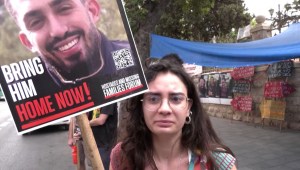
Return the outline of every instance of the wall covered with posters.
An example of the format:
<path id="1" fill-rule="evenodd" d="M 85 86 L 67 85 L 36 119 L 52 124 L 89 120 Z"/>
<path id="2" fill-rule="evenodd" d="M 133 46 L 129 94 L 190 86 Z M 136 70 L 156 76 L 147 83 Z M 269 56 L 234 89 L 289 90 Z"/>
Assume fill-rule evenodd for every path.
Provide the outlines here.
<path id="1" fill-rule="evenodd" d="M 279 62 L 274 64 L 258 66 L 253 67 L 253 74 L 251 75 L 252 70 L 248 68 L 239 71 L 243 74 L 234 74 L 233 72 L 219 73 L 207 73 L 199 75 L 197 84 L 199 92 L 199 96 L 203 104 L 204 109 L 212 116 L 244 121 L 249 121 L 257 123 L 261 123 L 263 118 L 273 122 L 284 120 L 283 126 L 288 128 L 300 130 L 300 66 L 300 62 Z"/>
<path id="2" fill-rule="evenodd" d="M 199 75 L 199 77 L 197 81 L 197 85 L 199 93 L 199 96 L 203 104 L 204 103 L 209 103 L 222 104 L 229 105 L 231 101 L 233 95 L 232 90 L 234 83 L 229 72 L 218 73 L 214 72 L 215 73 L 211 73 Z"/>

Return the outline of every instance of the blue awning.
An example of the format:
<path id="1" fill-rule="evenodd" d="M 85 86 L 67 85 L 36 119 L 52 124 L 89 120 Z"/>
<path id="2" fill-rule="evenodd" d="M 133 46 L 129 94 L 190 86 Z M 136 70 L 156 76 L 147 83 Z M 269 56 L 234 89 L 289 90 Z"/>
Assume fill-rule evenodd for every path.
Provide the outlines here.
<path id="1" fill-rule="evenodd" d="M 284 60 L 296 58 L 300 57 L 300 23 L 293 24 L 286 30 L 277 36 L 249 42 L 237 43 L 217 43 L 195 42 L 182 40 L 151 34 L 151 42 L 150 57 L 158 58 L 171 53 L 177 53 L 182 59 L 186 63 L 194 64 L 203 66 L 220 67 L 231 67 L 252 66 L 272 63 Z"/>

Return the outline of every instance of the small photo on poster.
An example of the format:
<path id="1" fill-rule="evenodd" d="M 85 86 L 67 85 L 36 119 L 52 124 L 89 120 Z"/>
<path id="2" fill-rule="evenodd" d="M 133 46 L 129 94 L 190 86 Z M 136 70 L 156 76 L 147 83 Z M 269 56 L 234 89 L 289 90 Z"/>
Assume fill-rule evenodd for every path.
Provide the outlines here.
<path id="1" fill-rule="evenodd" d="M 208 88 L 207 92 L 208 90 L 207 94 L 208 92 L 208 97 L 214 97 L 219 98 L 220 96 L 220 89 L 219 87 L 220 75 L 217 73 L 213 74 L 209 74 L 208 79 Z"/>
<path id="2" fill-rule="evenodd" d="M 207 83 L 208 75 L 201 75 L 199 78 L 198 86 L 199 96 L 200 98 L 207 97 Z"/>
<path id="3" fill-rule="evenodd" d="M 219 83 L 220 89 L 220 98 L 232 98 L 232 93 L 233 81 L 231 77 L 230 73 L 220 73 L 220 85 Z"/>

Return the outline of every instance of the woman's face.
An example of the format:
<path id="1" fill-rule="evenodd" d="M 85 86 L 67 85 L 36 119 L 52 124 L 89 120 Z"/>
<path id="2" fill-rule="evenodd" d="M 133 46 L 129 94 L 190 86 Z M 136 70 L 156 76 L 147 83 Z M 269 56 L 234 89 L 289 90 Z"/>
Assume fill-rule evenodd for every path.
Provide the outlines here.
<path id="1" fill-rule="evenodd" d="M 168 72 L 166 73 L 159 73 L 155 79 L 149 83 L 149 92 L 145 93 L 143 99 L 143 110 L 145 122 L 147 126 L 154 135 L 161 135 L 172 134 L 170 135 L 181 133 L 183 127 L 185 122 L 186 117 L 189 115 L 189 111 L 192 104 L 191 100 L 187 100 L 187 88 L 179 78 L 172 73 Z"/>

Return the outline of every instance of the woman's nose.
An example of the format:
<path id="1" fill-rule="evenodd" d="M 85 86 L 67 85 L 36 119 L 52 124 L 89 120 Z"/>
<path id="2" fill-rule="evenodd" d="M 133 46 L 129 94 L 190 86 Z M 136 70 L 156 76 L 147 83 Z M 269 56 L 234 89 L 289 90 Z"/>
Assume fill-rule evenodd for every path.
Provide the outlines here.
<path id="1" fill-rule="evenodd" d="M 169 104 L 169 100 L 167 99 L 162 99 L 161 104 L 158 110 L 159 112 L 164 113 L 168 113 L 172 111 L 172 109 L 170 105 Z"/>

